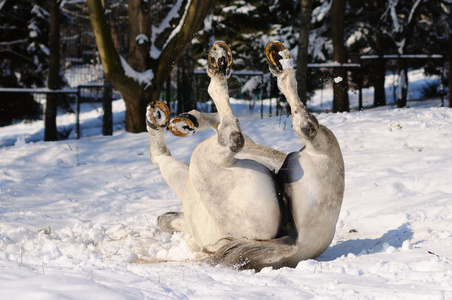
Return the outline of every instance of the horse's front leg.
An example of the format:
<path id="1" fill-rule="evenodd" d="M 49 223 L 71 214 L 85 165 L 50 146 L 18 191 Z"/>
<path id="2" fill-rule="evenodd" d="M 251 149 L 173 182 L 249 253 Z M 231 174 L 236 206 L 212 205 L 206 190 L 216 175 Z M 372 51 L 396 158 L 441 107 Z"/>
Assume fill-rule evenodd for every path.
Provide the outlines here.
<path id="1" fill-rule="evenodd" d="M 151 161 L 158 167 L 163 178 L 174 192 L 182 199 L 188 181 L 189 173 L 189 167 L 187 163 L 174 159 L 165 143 L 164 135 L 165 129 L 169 119 L 169 109 L 164 102 L 157 101 L 149 104 L 146 113 L 146 123 L 150 141 L 150 151 Z M 170 232 L 179 231 L 185 231 L 184 218 L 182 213 L 169 212 L 158 217 L 158 226 L 164 231 Z"/>

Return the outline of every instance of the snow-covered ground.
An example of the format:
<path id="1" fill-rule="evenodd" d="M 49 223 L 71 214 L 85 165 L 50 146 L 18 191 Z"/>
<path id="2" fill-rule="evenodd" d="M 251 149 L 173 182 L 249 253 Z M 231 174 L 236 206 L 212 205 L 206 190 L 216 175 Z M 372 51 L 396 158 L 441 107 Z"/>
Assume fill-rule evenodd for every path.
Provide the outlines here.
<path id="1" fill-rule="evenodd" d="M 316 114 L 320 121 L 335 133 L 342 148 L 346 167 L 346 191 L 335 237 L 331 245 L 318 259 L 300 262 L 296 268 L 264 269 L 259 273 L 234 270 L 197 261 L 202 255 L 191 251 L 183 235 L 162 233 L 156 226 L 157 216 L 170 210 L 180 212 L 181 202 L 162 179 L 157 168 L 150 163 L 147 133 L 131 134 L 123 131 L 124 107 L 122 101 L 114 101 L 114 137 L 100 137 L 101 113 L 93 104 L 83 106 L 82 125 L 82 139 L 42 143 L 42 121 L 0 128 L 0 140 L 3 146 L 0 150 L 0 299 L 236 299 L 452 299 L 452 109 L 438 107 L 439 100 L 410 103 L 410 109 L 380 109 L 338 114 Z M 233 109 L 240 117 L 243 130 L 257 142 L 288 152 L 300 149 L 287 116 L 259 119 L 258 103 L 253 114 L 249 112 L 247 103 L 238 100 L 233 102 Z M 168 144 L 175 158 L 188 161 L 194 146 L 213 133 L 205 130 L 189 138 L 177 138 L 167 133 Z M 74 115 L 60 115 L 57 124 L 72 127 L 75 119 Z M 137 263 L 137 259 L 158 261 L 158 263 Z"/>

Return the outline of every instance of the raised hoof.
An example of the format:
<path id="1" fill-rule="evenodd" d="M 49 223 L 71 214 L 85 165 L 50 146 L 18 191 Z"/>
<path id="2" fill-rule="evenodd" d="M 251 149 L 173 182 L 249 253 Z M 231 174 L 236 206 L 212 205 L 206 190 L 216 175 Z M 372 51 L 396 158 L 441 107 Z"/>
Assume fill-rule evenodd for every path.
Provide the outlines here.
<path id="1" fill-rule="evenodd" d="M 171 233 L 175 232 L 179 230 L 180 229 L 175 227 L 178 227 L 173 224 L 183 217 L 183 214 L 179 212 L 167 212 L 157 218 L 157 223 L 159 227 L 162 231 Z"/>
<path id="2" fill-rule="evenodd" d="M 227 44 L 220 42 L 216 42 L 212 47 L 209 52 L 208 57 L 208 72 L 215 74 L 220 74 L 225 76 L 229 76 L 231 72 L 231 67 L 233 59 L 232 58 L 232 52 Z"/>
<path id="3" fill-rule="evenodd" d="M 266 49 L 266 55 L 268 63 L 269 63 L 270 69 L 273 72 L 281 73 L 285 69 L 293 69 L 293 62 L 291 58 L 290 59 L 290 54 L 288 50 L 280 41 L 274 41 L 267 44 Z"/>
<path id="4" fill-rule="evenodd" d="M 177 116 L 170 121 L 169 125 L 169 129 L 173 135 L 180 137 L 184 137 L 193 135 L 196 131 L 196 130 L 199 126 L 197 119 L 192 115 L 188 113 L 184 113 Z"/>
<path id="5" fill-rule="evenodd" d="M 146 123 L 150 128 L 155 129 L 167 127 L 166 126 L 169 120 L 170 115 L 170 111 L 168 107 L 164 102 L 160 101 L 155 101 L 150 103 L 147 107 L 146 112 Z"/>

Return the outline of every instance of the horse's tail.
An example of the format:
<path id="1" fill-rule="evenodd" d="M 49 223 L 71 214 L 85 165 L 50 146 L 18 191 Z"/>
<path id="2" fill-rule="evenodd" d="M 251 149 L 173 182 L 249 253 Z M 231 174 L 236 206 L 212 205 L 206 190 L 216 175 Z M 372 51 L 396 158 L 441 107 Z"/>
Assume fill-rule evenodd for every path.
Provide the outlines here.
<path id="1" fill-rule="evenodd" d="M 291 258 L 297 254 L 298 250 L 295 239 L 287 236 L 281 238 L 269 240 L 245 240 L 231 239 L 230 242 L 221 247 L 218 251 L 214 253 L 210 260 L 212 264 L 219 264 L 240 269 L 254 269 L 258 271 L 265 267 L 280 268 L 286 266 L 291 267 L 295 267 L 298 261 L 293 261 Z"/>

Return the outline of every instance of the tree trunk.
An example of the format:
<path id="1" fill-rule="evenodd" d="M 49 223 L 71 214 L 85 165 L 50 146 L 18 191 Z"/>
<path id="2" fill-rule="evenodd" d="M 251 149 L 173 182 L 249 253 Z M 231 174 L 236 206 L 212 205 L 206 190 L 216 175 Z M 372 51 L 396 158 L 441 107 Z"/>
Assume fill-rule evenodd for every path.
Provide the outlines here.
<path id="1" fill-rule="evenodd" d="M 149 52 L 150 50 L 151 26 L 150 13 L 150 1 L 144 0 L 128 0 L 128 16 L 129 20 L 134 20 L 129 22 L 129 46 L 128 63 L 131 68 L 138 72 L 144 72 L 151 68 Z M 156 91 L 156 95 L 152 95 L 150 88 L 154 85 L 144 86 L 140 85 L 137 96 L 123 96 L 126 101 L 126 130 L 132 132 L 141 132 L 146 130 L 145 123 L 145 108 L 151 101 L 160 99 L 160 88 Z M 131 97 L 137 97 L 132 100 Z"/>
<path id="2" fill-rule="evenodd" d="M 194 81 L 193 70 L 193 61 L 191 47 L 187 51 L 181 58 L 178 63 L 177 76 L 177 92 L 178 96 L 177 99 L 178 103 L 177 108 L 177 113 L 180 114 L 191 110 L 196 108 L 196 103 L 194 95 L 194 90 L 193 85 Z"/>
<path id="3" fill-rule="evenodd" d="M 59 71 L 60 67 L 59 58 L 59 20 L 59 5 L 56 0 L 50 0 L 50 30 L 49 43 L 50 59 L 49 64 L 48 87 L 50 89 L 58 89 L 59 79 Z M 47 94 L 47 98 L 44 115 L 45 130 L 44 135 L 44 141 L 53 141 L 57 140 L 57 129 L 56 122 L 58 99 L 60 95 L 56 94 Z"/>
<path id="4" fill-rule="evenodd" d="M 311 0 L 301 0 L 301 16 L 300 25 L 298 46 L 297 69 L 296 74 L 298 85 L 298 94 L 302 102 L 306 105 L 307 101 L 307 86 L 308 70 L 307 66 L 308 62 L 308 55 L 309 37 L 311 21 Z"/>
<path id="5" fill-rule="evenodd" d="M 151 24 L 149 8 L 150 10 L 150 1 L 146 0 L 128 0 L 128 16 L 129 20 L 133 20 L 133 22 L 129 22 L 129 48 L 128 63 L 136 72 L 143 72 L 150 68 L 151 69 L 149 52 L 150 50 Z"/>
<path id="6" fill-rule="evenodd" d="M 145 115 L 146 107 L 148 103 L 147 101 L 136 101 L 137 98 L 132 97 L 128 95 L 124 95 L 124 99 L 126 106 L 126 129 L 128 132 L 132 132 L 136 133 L 145 131 L 140 128 L 145 127 Z M 141 99 L 145 98 L 144 95 Z"/>
<path id="7" fill-rule="evenodd" d="M 330 11 L 331 15 L 331 30 L 333 50 L 333 61 L 343 64 L 347 62 L 347 54 L 344 42 L 345 11 L 346 0 L 332 0 Z M 335 78 L 333 82 L 333 112 L 340 112 L 349 111 L 348 82 L 347 68 L 336 68 L 332 71 Z"/>

